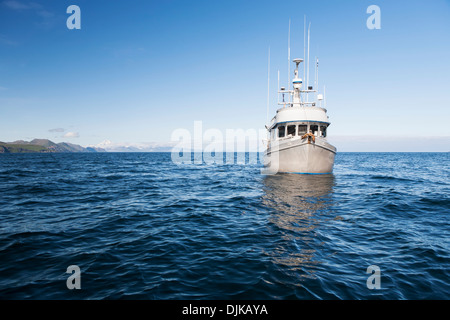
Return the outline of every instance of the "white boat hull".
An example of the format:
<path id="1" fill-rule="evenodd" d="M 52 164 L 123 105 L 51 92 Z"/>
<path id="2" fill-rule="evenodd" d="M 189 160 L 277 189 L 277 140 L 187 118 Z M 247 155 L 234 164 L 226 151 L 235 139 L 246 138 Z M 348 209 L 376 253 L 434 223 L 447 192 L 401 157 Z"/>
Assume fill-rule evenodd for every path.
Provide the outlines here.
<path id="1" fill-rule="evenodd" d="M 312 174 L 331 174 L 333 170 L 336 148 L 330 144 L 324 139 L 316 137 L 316 142 L 307 143 L 307 139 L 287 139 L 273 145 L 266 151 L 265 158 L 264 170 L 266 174 L 285 173 Z"/>

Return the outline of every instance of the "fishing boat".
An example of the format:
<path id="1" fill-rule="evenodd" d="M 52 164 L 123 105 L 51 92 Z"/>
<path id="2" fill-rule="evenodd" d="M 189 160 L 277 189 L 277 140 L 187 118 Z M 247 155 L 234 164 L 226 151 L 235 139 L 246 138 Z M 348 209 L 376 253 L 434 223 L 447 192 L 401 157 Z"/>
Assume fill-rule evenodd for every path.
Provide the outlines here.
<path id="1" fill-rule="evenodd" d="M 283 87 L 278 89 L 278 105 L 280 106 L 275 115 L 266 126 L 268 132 L 267 147 L 264 153 L 265 158 L 263 173 L 269 174 L 282 173 L 313 174 L 332 174 L 334 162 L 337 149 L 327 141 L 328 129 L 331 123 L 324 105 L 324 94 L 319 94 L 314 86 L 309 86 L 309 63 L 307 70 L 307 84 L 305 89 L 303 85 L 303 80 L 299 75 L 299 67 L 304 59 L 292 59 L 296 66 L 294 72 L 294 78 L 289 82 L 291 86 L 287 89 Z M 316 57 L 316 64 L 315 85 L 318 85 L 318 60 Z M 309 60 L 309 29 L 308 31 L 308 62 Z M 270 73 L 270 50 L 269 52 L 269 75 Z M 304 67 L 304 75 L 306 71 L 306 67 Z"/>

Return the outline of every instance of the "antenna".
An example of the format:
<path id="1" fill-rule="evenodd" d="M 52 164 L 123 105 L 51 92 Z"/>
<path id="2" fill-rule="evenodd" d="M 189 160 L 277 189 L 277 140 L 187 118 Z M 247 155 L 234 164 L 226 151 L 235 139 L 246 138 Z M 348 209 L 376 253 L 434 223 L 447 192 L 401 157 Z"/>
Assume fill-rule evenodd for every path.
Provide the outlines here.
<path id="1" fill-rule="evenodd" d="M 315 68 L 314 81 L 314 85 L 313 89 L 316 89 L 317 87 L 317 57 L 316 55 L 314 60 L 315 62 Z M 317 98 L 317 90 L 314 94 L 315 98 L 316 100 Z"/>
<path id="2" fill-rule="evenodd" d="M 306 59 L 306 15 L 304 15 L 304 53 L 303 58 Z M 306 65 L 304 65 L 303 70 L 304 68 L 304 72 L 303 81 L 306 81 Z M 305 62 L 306 64 L 306 61 Z"/>
<path id="3" fill-rule="evenodd" d="M 315 88 L 317 88 L 316 97 L 317 97 L 319 85 L 319 60 L 316 56 L 316 83 Z"/>
<path id="4" fill-rule="evenodd" d="M 309 90 L 309 77 L 310 61 L 310 56 L 309 58 L 310 52 L 310 27 L 311 23 L 309 23 L 308 32 L 308 52 L 307 59 L 308 63 L 307 68 L 307 90 Z"/>
<path id="5" fill-rule="evenodd" d="M 280 89 L 280 72 L 278 68 L 278 76 L 277 91 L 277 105 L 279 102 L 279 92 L 278 92 Z"/>
<path id="6" fill-rule="evenodd" d="M 268 81 L 267 104 L 267 108 L 266 123 L 270 122 L 269 121 L 269 113 L 270 95 L 270 47 L 269 45 L 268 58 Z"/>
<path id="7" fill-rule="evenodd" d="M 290 31 L 291 19 L 289 19 L 289 23 L 288 40 L 288 85 L 287 83 L 288 87 L 288 91 L 290 87 Z"/>

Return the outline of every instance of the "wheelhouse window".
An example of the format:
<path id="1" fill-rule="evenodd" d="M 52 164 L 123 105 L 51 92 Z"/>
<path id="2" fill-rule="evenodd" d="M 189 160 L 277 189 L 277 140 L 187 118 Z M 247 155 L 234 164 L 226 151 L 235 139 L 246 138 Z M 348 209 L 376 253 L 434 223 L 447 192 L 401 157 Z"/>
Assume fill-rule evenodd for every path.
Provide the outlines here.
<path id="1" fill-rule="evenodd" d="M 287 126 L 287 135 L 295 136 L 296 130 L 296 125 L 291 125 Z"/>
<path id="2" fill-rule="evenodd" d="M 320 126 L 321 135 L 322 137 L 326 137 L 326 134 L 327 126 Z"/>
<path id="3" fill-rule="evenodd" d="M 299 125 L 298 128 L 298 135 L 301 136 L 307 133 L 307 125 Z"/>
<path id="4" fill-rule="evenodd" d="M 281 138 L 285 137 L 285 126 L 279 126 L 278 129 L 278 137 Z"/>
<path id="5" fill-rule="evenodd" d="M 314 135 L 318 135 L 318 125 L 310 125 L 310 129 Z"/>

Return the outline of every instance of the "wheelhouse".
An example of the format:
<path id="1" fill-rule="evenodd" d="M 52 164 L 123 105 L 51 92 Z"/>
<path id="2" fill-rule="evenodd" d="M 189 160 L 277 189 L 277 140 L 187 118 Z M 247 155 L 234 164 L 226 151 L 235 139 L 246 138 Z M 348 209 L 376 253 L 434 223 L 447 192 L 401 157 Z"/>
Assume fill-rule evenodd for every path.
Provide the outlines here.
<path id="1" fill-rule="evenodd" d="M 320 122 L 304 121 L 297 122 L 279 123 L 272 128 L 271 127 L 270 134 L 271 140 L 275 140 L 279 139 L 290 138 L 299 136 L 300 137 L 307 133 L 311 131 L 316 137 L 321 137 L 326 138 L 327 134 L 327 130 L 329 123 Z"/>

